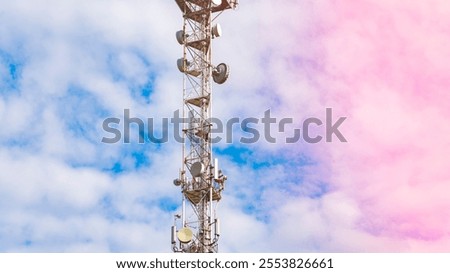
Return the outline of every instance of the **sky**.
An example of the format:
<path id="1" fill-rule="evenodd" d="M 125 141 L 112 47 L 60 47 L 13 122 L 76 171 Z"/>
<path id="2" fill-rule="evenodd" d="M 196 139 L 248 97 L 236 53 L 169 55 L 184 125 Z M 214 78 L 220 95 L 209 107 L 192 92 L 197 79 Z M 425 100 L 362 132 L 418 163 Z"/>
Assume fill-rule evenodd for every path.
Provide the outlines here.
<path id="1" fill-rule="evenodd" d="M 226 84 L 214 87 L 214 116 L 224 121 L 234 118 L 262 117 L 269 108 L 273 117 L 294 119 L 289 129 L 302 128 L 303 121 L 313 116 L 325 122 L 327 108 L 332 109 L 332 119 L 347 118 L 339 128 L 347 141 L 308 143 L 302 140 L 288 145 L 283 138 L 291 132 L 279 135 L 275 144 L 262 140 L 252 144 L 243 144 L 238 140 L 247 133 L 235 127 L 233 143 L 220 142 L 213 148 L 228 179 L 218 211 L 222 223 L 219 247 L 221 252 L 448 252 L 450 248 L 450 174 L 448 161 L 450 150 L 450 94 L 447 89 L 450 84 L 450 5 L 447 0 L 412 1 L 386 0 L 288 0 L 281 2 L 262 0 L 242 0 L 238 10 L 226 12 L 219 18 L 224 34 L 213 42 L 213 61 L 229 63 L 232 73 Z M 170 252 L 170 228 L 181 203 L 181 194 L 172 182 L 181 166 L 181 145 L 172 139 L 167 143 L 138 143 L 138 136 L 132 134 L 131 143 L 104 144 L 102 138 L 109 135 L 102 129 L 103 120 L 112 117 L 123 118 L 124 109 L 129 109 L 132 117 L 154 118 L 157 125 L 182 106 L 182 77 L 175 64 L 183 52 L 174 35 L 182 26 L 181 12 L 173 0 L 64 0 L 24 0 L 12 1 L 0 0 L 0 229 L 0 252 Z M 310 134 L 324 134 L 320 128 Z"/>

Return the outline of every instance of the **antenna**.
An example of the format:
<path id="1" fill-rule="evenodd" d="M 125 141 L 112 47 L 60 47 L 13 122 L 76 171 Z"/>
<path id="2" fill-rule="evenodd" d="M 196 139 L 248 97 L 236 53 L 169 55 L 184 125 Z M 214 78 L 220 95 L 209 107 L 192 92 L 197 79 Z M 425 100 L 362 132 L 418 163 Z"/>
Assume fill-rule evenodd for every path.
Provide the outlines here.
<path id="1" fill-rule="evenodd" d="M 216 215 L 216 211 L 227 177 L 219 170 L 217 159 L 213 161 L 212 156 L 211 130 L 213 126 L 211 122 L 212 104 L 212 81 L 218 84 L 226 83 L 230 71 L 229 66 L 223 63 L 214 66 L 212 62 L 211 41 L 222 36 L 222 28 L 216 21 L 219 16 L 224 11 L 237 8 L 239 0 L 175 0 L 183 15 L 183 29 L 176 32 L 176 39 L 183 48 L 183 56 L 177 60 L 177 67 L 183 75 L 183 119 L 189 122 L 184 125 L 183 132 L 184 140 L 182 152 L 182 167 L 178 178 L 174 180 L 174 185 L 181 188 L 182 198 L 182 210 L 181 215 L 176 215 L 172 229 L 171 240 L 173 252 L 194 253 L 209 253 L 218 252 L 218 242 L 220 235 L 219 220 Z"/>

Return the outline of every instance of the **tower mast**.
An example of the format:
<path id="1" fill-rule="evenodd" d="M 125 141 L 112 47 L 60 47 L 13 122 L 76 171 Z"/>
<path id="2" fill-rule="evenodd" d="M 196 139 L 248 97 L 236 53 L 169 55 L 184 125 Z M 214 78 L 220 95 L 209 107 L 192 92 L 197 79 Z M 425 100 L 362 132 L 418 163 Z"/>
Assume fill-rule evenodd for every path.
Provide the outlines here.
<path id="1" fill-rule="evenodd" d="M 176 33 L 177 40 L 183 47 L 183 57 L 177 60 L 178 69 L 183 73 L 183 131 L 184 141 L 182 153 L 182 167 L 180 171 L 179 178 L 174 180 L 174 184 L 182 189 L 182 209 L 181 214 L 177 214 L 172 229 L 172 248 L 174 252 L 197 253 L 205 253 L 218 252 L 218 241 L 220 234 L 219 220 L 216 215 L 216 209 L 220 200 L 226 178 L 219 169 L 217 160 L 212 160 L 211 124 L 212 112 L 212 81 L 222 85 L 227 79 L 229 74 L 229 66 L 223 63 L 216 66 L 212 65 L 212 56 L 211 47 L 212 39 L 220 37 L 222 33 L 220 25 L 215 22 L 217 18 L 223 11 L 236 8 L 239 0 L 175 0 L 183 14 L 183 29 Z"/>

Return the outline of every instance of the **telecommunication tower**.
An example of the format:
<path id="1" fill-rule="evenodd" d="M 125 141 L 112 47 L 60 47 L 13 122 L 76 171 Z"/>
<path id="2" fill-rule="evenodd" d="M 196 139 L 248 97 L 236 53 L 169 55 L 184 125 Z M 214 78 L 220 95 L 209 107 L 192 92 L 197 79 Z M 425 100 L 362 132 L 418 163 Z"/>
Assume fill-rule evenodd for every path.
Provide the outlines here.
<path id="1" fill-rule="evenodd" d="M 183 118 L 184 122 L 183 131 L 184 141 L 182 153 L 182 167 L 178 178 L 173 183 L 181 188 L 182 196 L 182 212 L 175 216 L 171 239 L 172 248 L 174 252 L 194 253 L 209 253 L 218 252 L 218 240 L 220 236 L 220 224 L 216 211 L 227 178 L 219 168 L 217 158 L 213 162 L 211 137 L 212 121 L 212 81 L 218 84 L 223 84 L 229 77 L 229 66 L 225 64 L 213 65 L 211 50 L 212 39 L 222 36 L 222 30 L 216 20 L 224 11 L 237 8 L 239 0 L 175 0 L 182 12 L 184 21 L 183 29 L 176 33 L 176 39 L 183 47 L 183 57 L 177 60 L 178 69 L 183 73 Z"/>

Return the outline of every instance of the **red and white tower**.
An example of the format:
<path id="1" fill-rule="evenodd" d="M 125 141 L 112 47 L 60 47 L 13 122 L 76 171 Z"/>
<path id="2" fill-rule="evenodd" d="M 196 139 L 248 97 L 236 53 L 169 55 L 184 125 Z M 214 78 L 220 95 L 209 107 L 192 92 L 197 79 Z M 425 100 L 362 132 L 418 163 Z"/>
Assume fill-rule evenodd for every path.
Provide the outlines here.
<path id="1" fill-rule="evenodd" d="M 212 89 L 212 83 L 223 84 L 229 76 L 229 66 L 223 63 L 213 66 L 211 48 L 212 40 L 222 35 L 222 30 L 216 19 L 226 10 L 236 9 L 238 5 L 238 0 L 175 0 L 182 12 L 184 21 L 183 29 L 176 33 L 177 40 L 183 47 L 183 57 L 177 60 L 178 69 L 183 73 L 183 120 L 187 121 L 183 128 L 184 143 L 182 154 L 182 167 L 178 178 L 173 183 L 181 188 L 182 196 L 182 213 L 176 215 L 171 238 L 172 247 L 175 252 L 196 253 L 205 253 L 218 252 L 218 241 L 220 234 L 219 220 L 216 214 L 216 210 L 227 178 L 219 169 L 217 158 L 213 162 L 211 137 Z"/>

